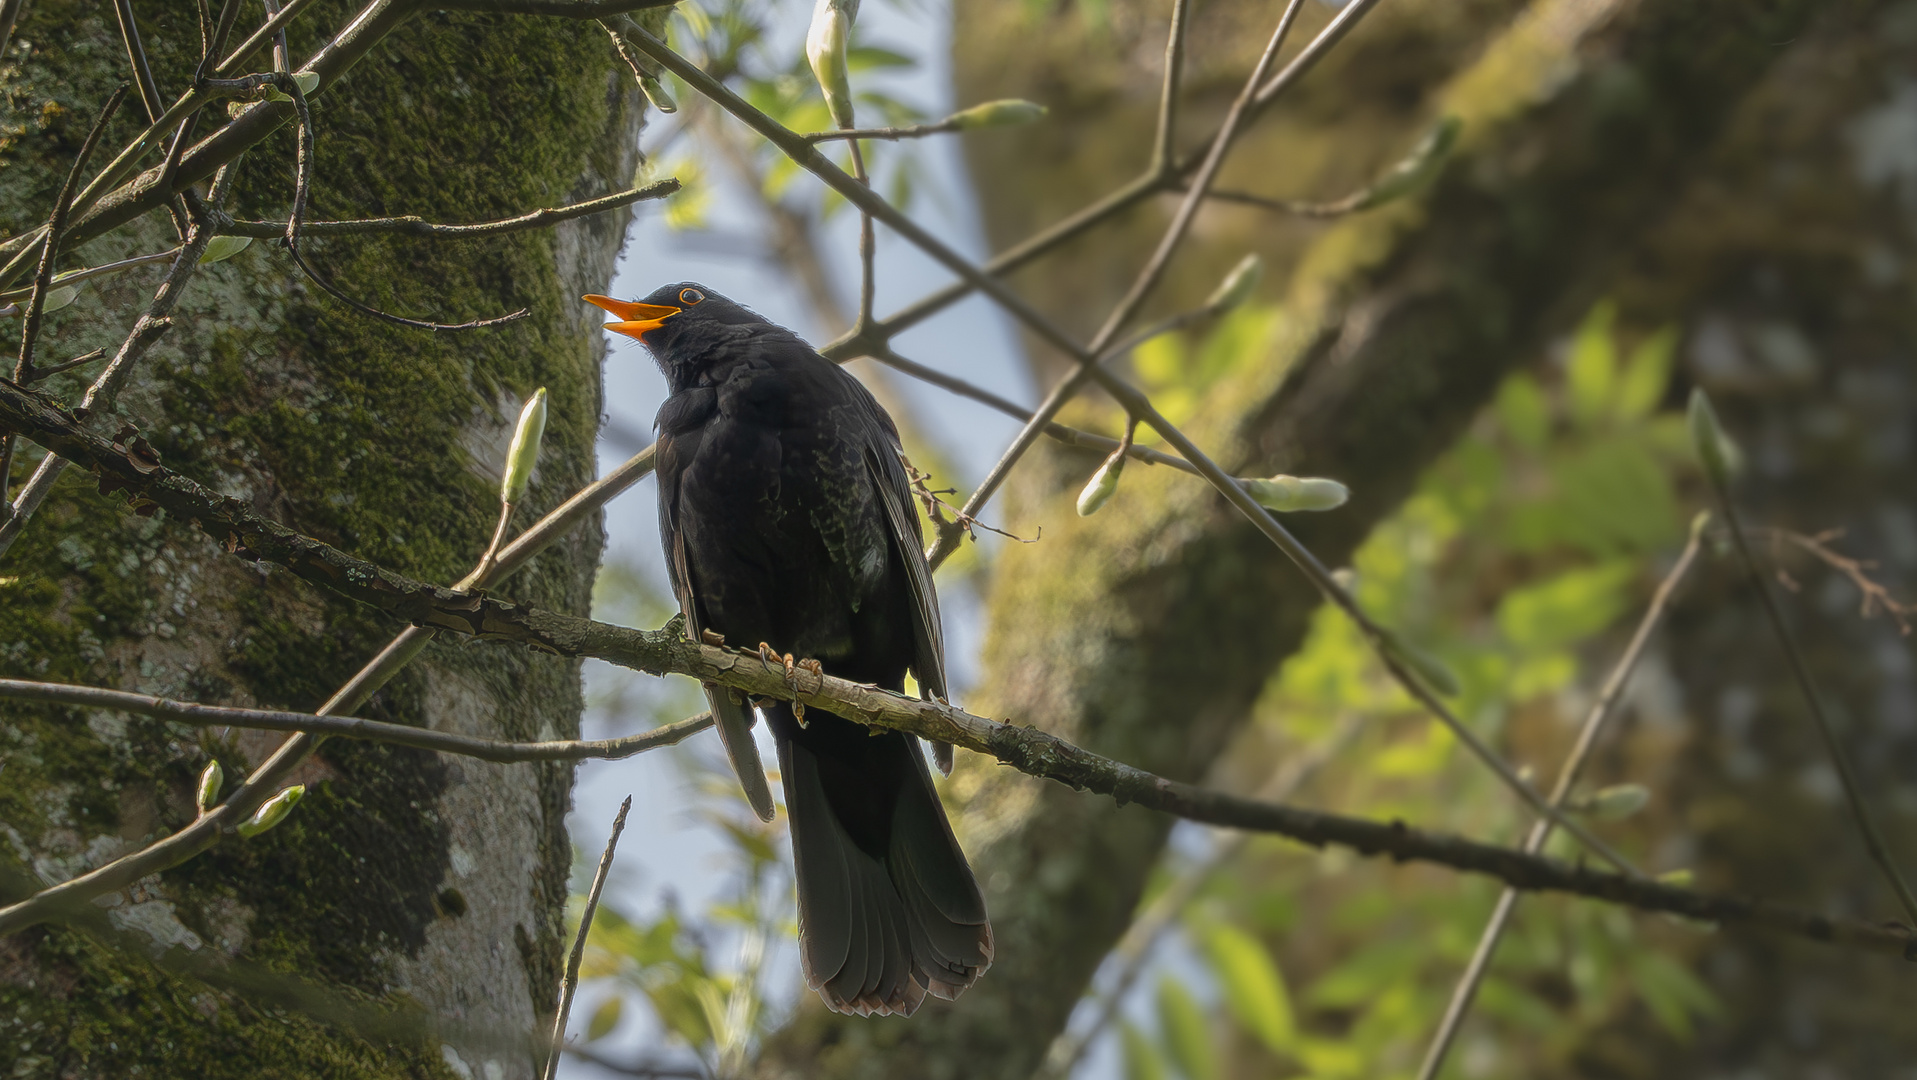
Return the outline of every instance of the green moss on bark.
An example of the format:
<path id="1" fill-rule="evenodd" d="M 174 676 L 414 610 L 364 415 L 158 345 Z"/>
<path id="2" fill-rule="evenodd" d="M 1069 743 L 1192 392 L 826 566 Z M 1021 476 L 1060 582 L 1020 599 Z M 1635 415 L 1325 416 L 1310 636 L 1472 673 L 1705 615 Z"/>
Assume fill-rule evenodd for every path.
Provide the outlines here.
<path id="1" fill-rule="evenodd" d="M 223 487 L 292 526 L 415 576 L 448 581 L 462 575 L 488 540 L 497 508 L 496 459 L 520 398 L 546 385 L 553 413 L 523 524 L 590 479 L 600 399 L 596 322 L 576 315 L 580 257 L 563 264 L 551 231 L 456 243 L 370 237 L 306 242 L 308 259 L 354 296 L 405 315 L 457 322 L 527 306 L 533 317 L 499 331 L 430 334 L 365 319 L 317 292 L 270 242 L 198 274 L 175 315 L 176 324 L 99 427 L 133 420 L 173 466 Z M 315 709 L 399 627 L 231 558 L 189 527 L 128 516 L 71 469 L 0 567 L 0 675 L 98 683 L 207 701 Z M 485 220 L 615 190 L 628 182 L 634 103 L 599 32 L 589 22 L 424 12 L 314 103 L 318 137 L 314 217 L 412 214 L 445 221 Z M 231 841 L 121 901 L 163 896 L 178 927 L 246 962 L 373 1000 L 389 993 L 396 963 L 418 955 L 444 908 L 434 903 L 449 870 L 449 829 L 438 804 L 457 778 L 432 754 L 334 743 L 310 766 L 308 797 L 284 825 L 251 841 Z M 22 1075 L 385 1076 L 448 1075 L 437 1049 L 383 1047 L 309 1018 L 251 1012 L 240 997 L 62 928 L 0 942 L 0 1015 L 16 1017 Z M 0 861 L 65 878 L 189 821 L 193 777 L 212 754 L 236 777 L 272 743 L 209 737 L 148 722 L 1 706 Z M 72 152 L 127 65 L 109 9 L 58 0 L 31 4 L 0 72 L 0 239 L 34 226 L 45 215 Z M 434 720 L 427 670 L 462 682 L 498 736 L 528 738 L 576 732 L 580 695 L 576 663 L 493 647 L 437 644 L 363 712 L 407 724 Z M 563 829 L 571 769 L 541 764 L 515 774 L 537 811 L 532 915 L 497 936 L 525 940 L 525 985 L 502 988 L 540 1012 L 555 980 L 570 852 Z M 160 276 L 152 267 L 88 285 L 76 305 L 49 318 L 40 354 L 52 359 L 115 343 Z M 543 605 L 584 612 L 601 539 L 591 525 L 523 570 L 506 588 Z M 282 130 L 243 159 L 231 209 L 240 217 L 284 217 L 292 194 L 293 135 Z M 143 38 L 167 100 L 184 86 L 199 48 L 191 8 L 141 8 Z M 85 244 L 61 268 L 165 248 L 174 240 L 162 214 Z M 353 15 L 354 5 L 325 1 L 300 17 L 290 34 L 296 62 Z M 588 259 L 606 273 L 619 220 L 591 225 Z M 139 130 L 132 101 L 110 127 L 108 145 Z M 74 398 L 89 372 L 50 379 L 47 389 Z M 39 454 L 16 463 L 16 489 Z"/>

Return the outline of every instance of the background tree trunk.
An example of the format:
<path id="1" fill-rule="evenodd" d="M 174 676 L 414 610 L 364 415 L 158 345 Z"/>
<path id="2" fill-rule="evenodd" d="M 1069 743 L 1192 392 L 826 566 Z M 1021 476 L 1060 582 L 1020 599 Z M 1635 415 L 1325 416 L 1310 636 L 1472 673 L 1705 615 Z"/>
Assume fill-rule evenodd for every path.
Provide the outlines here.
<path id="1" fill-rule="evenodd" d="M 558 977 L 571 850 L 563 825 L 572 779 L 569 765 L 490 765 L 372 744 L 334 742 L 305 767 L 308 796 L 284 825 L 142 882 L 80 927 L 45 927 L 0 940 L 0 1036 L 16 1077 L 169 1076 L 531 1076 L 535 1062 L 525 1039 L 548 1015 Z M 308 254 L 347 291 L 389 311 L 456 321 L 531 306 L 533 318 L 500 330 L 434 334 L 371 322 L 311 289 L 271 242 L 198 273 L 162 342 L 97 430 L 135 422 L 171 465 L 240 497 L 288 525 L 416 577 L 452 582 L 472 566 L 493 528 L 500 460 L 521 400 L 548 385 L 552 420 L 521 525 L 591 479 L 600 400 L 598 323 L 575 298 L 606 283 L 629 216 L 619 213 L 499 239 L 458 244 L 372 237 L 307 243 Z M 0 566 L 0 672 L 237 705 L 312 710 L 401 627 L 279 575 L 248 568 L 189 526 L 129 515 L 72 469 Z M 589 22 L 423 12 L 315 102 L 318 160 L 314 218 L 416 214 L 441 222 L 482 220 L 620 190 L 634 174 L 640 107 L 600 30 Z M 0 706 L 0 888 L 8 899 L 105 862 L 191 820 L 194 780 L 210 754 L 224 761 L 230 785 L 278 742 L 262 734 L 212 733 L 105 714 Z M 79 141 L 128 67 L 110 5 L 30 2 L 0 72 L 0 235 L 14 235 L 43 221 Z M 505 738 L 564 738 L 576 732 L 581 702 L 578 664 L 485 644 L 439 642 L 361 712 L 380 719 Z M 159 279 L 152 268 L 87 286 L 77 304 L 51 317 L 39 354 L 52 361 L 117 342 Z M 576 532 L 503 587 L 508 594 L 583 615 L 603 538 L 596 525 Z M 184 89 L 200 46 L 191 6 L 139 3 L 141 29 L 166 101 Z M 288 128 L 249 154 L 236 189 L 236 217 L 285 217 L 291 194 L 294 139 Z M 165 216 L 155 214 L 72 252 L 62 268 L 161 249 L 173 242 Z M 291 35 L 295 64 L 355 10 L 331 1 L 298 18 Z M 142 125 L 137 93 L 114 122 L 96 166 Z M 76 398 L 86 374 L 51 379 L 46 388 Z"/>
<path id="2" fill-rule="evenodd" d="M 1462 144 L 1440 183 L 1414 200 L 1332 225 L 1277 221 L 1241 208 L 1209 208 L 1157 301 L 1164 311 L 1194 303 L 1248 247 L 1281 271 L 1282 322 L 1269 356 L 1212 384 L 1187 431 L 1243 476 L 1281 471 L 1339 477 L 1354 489 L 1350 506 L 1297 528 L 1325 561 L 1336 566 L 1475 413 L 1503 375 L 1581 313 L 1681 189 L 1709 165 L 1706 150 L 1729 117 L 1819 5 L 1541 0 L 1528 5 L 1385 3 L 1239 150 L 1223 183 L 1272 195 L 1336 197 L 1392 160 L 1441 112 L 1464 119 Z M 1317 596 L 1274 550 L 1204 487 L 1163 471 L 1131 470 L 1116 500 L 1094 520 L 1075 519 L 1068 501 L 1096 462 L 1043 446 L 1032 455 L 1002 516 L 1025 534 L 1042 521 L 1043 543 L 1005 548 L 994 570 L 986 685 L 968 703 L 1175 778 L 1200 778 L 1239 730 L 1259 689 L 1299 641 Z M 767 1049 L 765 1075 L 1020 1077 L 1029 1074 L 1130 915 L 1171 823 L 969 761 L 954 778 L 964 834 L 992 908 L 1000 952 L 995 968 L 954 1007 L 929 1007 L 910 1025 L 845 1021 L 811 1006 Z M 1043 126 L 976 136 L 970 146 L 990 237 L 1000 246 L 1124 180 L 1144 159 L 1163 37 L 1164 4 L 1115 3 L 1105 32 L 1084 33 L 1075 12 L 997 0 L 969 5 L 957 22 L 959 101 L 1026 95 L 1055 108 Z M 1041 308 L 1074 314 L 1082 331 L 1100 320 L 1161 229 L 1168 202 L 1015 278 Z M 1206 132 L 1277 17 L 1270 4 L 1218 3 L 1199 8 L 1186 132 Z M 1310 7 L 1292 50 L 1328 16 Z"/>

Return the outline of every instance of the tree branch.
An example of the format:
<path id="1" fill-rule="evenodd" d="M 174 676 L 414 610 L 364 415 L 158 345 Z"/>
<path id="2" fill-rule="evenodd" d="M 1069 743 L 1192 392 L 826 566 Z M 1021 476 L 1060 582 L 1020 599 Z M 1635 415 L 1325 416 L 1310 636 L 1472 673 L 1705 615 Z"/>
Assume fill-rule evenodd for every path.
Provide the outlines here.
<path id="1" fill-rule="evenodd" d="M 403 577 L 254 515 L 241 500 L 221 496 L 158 464 L 149 450 L 127 441 L 109 442 L 83 430 L 56 403 L 0 380 L 0 420 L 53 451 L 98 470 L 105 488 L 128 490 L 135 507 L 151 505 L 199 525 L 233 554 L 286 567 L 304 580 L 421 625 L 489 639 L 513 641 L 565 656 L 590 657 L 651 674 L 675 673 L 734 688 L 747 696 L 793 700 L 874 727 L 896 730 L 981 752 L 1026 774 L 1202 823 L 1283 835 L 1312 846 L 1339 844 L 1365 855 L 1431 862 L 1498 878 L 1519 889 L 1565 892 L 1704 921 L 1741 924 L 1917 959 L 1917 942 L 1904 928 L 1802 912 L 1766 901 L 1702 894 L 1633 876 L 1603 872 L 1407 826 L 1258 802 L 1173 781 L 1092 753 L 1038 729 L 1001 723 L 952 707 L 821 674 L 787 677 L 783 666 L 766 663 L 758 654 L 688 640 L 677 620 L 658 631 L 643 631 L 443 588 Z M 131 883 L 124 870 L 114 875 L 95 870 L 0 911 L 0 935 L 56 917 L 62 907 Z M 301 735 L 275 756 L 286 756 Z"/>
<path id="2" fill-rule="evenodd" d="M 502 763 L 599 759 L 616 760 L 677 743 L 713 724 L 707 712 L 636 735 L 604 740 L 561 740 L 518 742 L 457 734 L 353 717 L 204 705 L 96 687 L 0 679 L 0 699 L 134 713 L 198 727 L 234 727 L 242 729 L 294 732 L 398 745 Z"/>

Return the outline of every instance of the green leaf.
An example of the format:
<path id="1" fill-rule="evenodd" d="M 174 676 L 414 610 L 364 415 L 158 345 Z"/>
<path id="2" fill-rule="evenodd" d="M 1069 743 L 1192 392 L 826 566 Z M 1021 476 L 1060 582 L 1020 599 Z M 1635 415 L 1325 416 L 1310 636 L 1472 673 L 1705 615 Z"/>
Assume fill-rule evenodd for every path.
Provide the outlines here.
<path id="1" fill-rule="evenodd" d="M 1608 627 L 1623 613 L 1628 601 L 1627 589 L 1637 576 L 1636 565 L 1626 560 L 1570 570 L 1540 583 L 1511 590 L 1501 600 L 1496 617 L 1500 631 L 1512 646 L 1524 652 L 1541 653 L 1574 645 Z"/>
<path id="2" fill-rule="evenodd" d="M 198 261 L 202 266 L 221 262 L 233 257 L 250 246 L 253 241 L 251 237 L 224 235 L 212 237 Z"/>
<path id="3" fill-rule="evenodd" d="M 1129 1021 L 1120 1020 L 1120 1032 L 1123 1055 L 1125 1080 L 1167 1080 L 1167 1066 L 1158 1049 L 1138 1027 Z"/>
<path id="4" fill-rule="evenodd" d="M 1688 968 L 1662 953 L 1640 949 L 1631 958 L 1632 980 L 1647 1008 L 1662 1027 L 1675 1037 L 1684 1040 L 1691 1038 L 1695 1019 L 1718 1014 L 1723 1008 L 1714 993 Z"/>
<path id="5" fill-rule="evenodd" d="M 1169 974 L 1160 979 L 1157 1000 L 1160 1022 L 1171 1057 L 1180 1074 L 1188 1080 L 1217 1080 L 1218 1070 L 1209 1025 L 1202 1009 L 1186 987 Z"/>
<path id="6" fill-rule="evenodd" d="M 589 1019 L 586 1034 L 587 1041 L 595 1041 L 609 1034 L 619 1023 L 623 1014 L 624 998 L 620 995 L 614 994 L 601 1003 L 594 1011 Z"/>
<path id="7" fill-rule="evenodd" d="M 42 314 L 48 314 L 60 310 L 72 304 L 77 297 L 78 286 L 60 286 L 48 289 L 42 302 Z"/>
<path id="8" fill-rule="evenodd" d="M 1636 420 L 1650 415 L 1661 401 L 1669 384 L 1678 337 L 1676 327 L 1665 327 L 1644 340 L 1632 352 L 1623 372 L 1616 396 L 1616 417 L 1622 421 Z"/>
<path id="9" fill-rule="evenodd" d="M 1617 362 L 1613 331 L 1615 320 L 1615 305 L 1604 300 L 1593 307 L 1576 332 L 1566 370 L 1568 401 L 1572 417 L 1583 426 L 1590 426 L 1610 412 L 1616 392 Z"/>
<path id="10" fill-rule="evenodd" d="M 1296 1039 L 1295 1023 L 1288 995 L 1279 970 L 1261 941 L 1233 925 L 1220 923 L 1210 928 L 1205 940 L 1206 948 L 1225 994 L 1227 1005 L 1237 1021 L 1275 1052 L 1284 1053 Z"/>
<path id="11" fill-rule="evenodd" d="M 1549 438 L 1551 421 L 1550 403 L 1534 377 L 1520 373 L 1507 378 L 1500 389 L 1495 407 L 1499 419 L 1504 428 L 1521 447 L 1534 453 L 1543 450 Z"/>

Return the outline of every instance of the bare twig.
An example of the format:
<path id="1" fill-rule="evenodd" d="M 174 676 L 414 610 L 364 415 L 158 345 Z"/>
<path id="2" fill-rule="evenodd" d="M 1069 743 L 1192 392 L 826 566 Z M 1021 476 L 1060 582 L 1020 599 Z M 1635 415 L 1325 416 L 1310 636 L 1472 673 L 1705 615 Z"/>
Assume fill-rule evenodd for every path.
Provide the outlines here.
<path id="1" fill-rule="evenodd" d="M 41 380 L 89 364 L 104 358 L 108 355 L 108 350 L 103 347 L 91 351 L 66 362 L 39 369 L 35 378 Z"/>
<path id="2" fill-rule="evenodd" d="M 11 37 L 12 32 L 25 5 L 25 0 L 0 0 L 0 59 L 4 59 Z"/>
<path id="3" fill-rule="evenodd" d="M 80 148 L 61 188 L 47 226 L 47 238 L 41 248 L 39 265 L 26 311 L 21 344 L 13 377 L 16 382 L 31 381 L 33 374 L 33 354 L 42 319 L 42 308 L 54 275 L 53 271 L 79 181 L 103 132 L 128 92 L 129 86 L 121 84 L 101 109 Z M 0 500 L 5 498 L 5 486 L 0 483 Z"/>
<path id="4" fill-rule="evenodd" d="M 270 41 L 284 42 L 284 29 L 314 0 L 289 0 L 284 7 L 275 12 L 270 12 L 269 19 L 221 62 L 212 74 L 216 76 L 228 76 L 242 69 L 255 53 Z"/>
<path id="5" fill-rule="evenodd" d="M 1186 0 L 1174 0 L 1171 15 L 1164 61 L 1164 68 L 1151 163 L 1148 169 L 1150 175 L 1162 178 L 1172 175 L 1176 168 L 1177 95 L 1181 81 L 1190 3 Z"/>
<path id="6" fill-rule="evenodd" d="M 148 122 L 156 121 L 165 109 L 161 98 L 139 35 L 130 0 L 114 0 L 115 10 L 120 30 L 137 83 Z"/>
<path id="7" fill-rule="evenodd" d="M 468 736 L 352 717 L 205 705 L 95 687 L 0 678 L 0 699 L 131 713 L 198 727 L 221 727 L 301 733 L 397 745 L 502 763 L 599 759 L 616 760 L 677 743 L 712 726 L 711 714 L 703 713 L 636 735 L 604 740 L 555 740 L 523 742 Z"/>
<path id="8" fill-rule="evenodd" d="M 649 184 L 567 206 L 540 209 L 510 218 L 467 224 L 438 224 L 416 216 L 408 216 L 341 221 L 306 221 L 300 227 L 303 238 L 376 234 L 395 234 L 434 238 L 477 238 L 549 226 L 560 222 L 617 209 L 639 201 L 663 198 L 681 190 L 677 178 L 668 178 Z M 288 222 L 236 220 L 222 226 L 222 233 L 264 239 L 281 238 L 287 230 Z"/>
<path id="9" fill-rule="evenodd" d="M 1913 927 L 1917 927 L 1917 899 L 1896 865 L 1868 807 L 1848 755 L 1824 707 L 1807 664 L 1793 638 L 1748 541 L 1730 493 L 1717 469 L 1704 469 L 1724 515 L 1733 543 L 1758 595 L 1772 629 L 1788 659 L 1794 677 L 1839 778 L 1849 808 L 1871 856 L 1897 896 Z"/>
<path id="10" fill-rule="evenodd" d="M 585 901 L 578 930 L 569 957 L 562 985 L 546 1062 L 542 1074 L 545 1080 L 554 1080 L 565 1041 L 565 1029 L 579 980 L 579 972 L 590 928 L 633 799 L 629 794 L 623 802 L 614 820 L 609 838 Z"/>
<path id="11" fill-rule="evenodd" d="M 806 133 L 801 136 L 807 141 L 815 143 L 828 141 L 872 139 L 894 141 L 960 131 L 960 121 L 950 116 L 939 121 L 913 125 L 873 128 L 852 128 Z"/>
<path id="12" fill-rule="evenodd" d="M 436 6 L 448 9 L 509 14 L 523 14 L 578 19 L 599 19 L 645 9 L 672 5 L 679 0 L 439 0 Z"/>
<path id="13" fill-rule="evenodd" d="M 181 249 L 177 247 L 168 250 L 128 258 L 100 265 L 67 272 L 57 275 L 52 284 L 62 286 L 116 273 L 141 266 L 167 261 L 175 257 Z M 11 301 L 28 297 L 31 293 L 31 287 L 0 292 L 0 301 Z M 0 316 L 9 313 L 0 308 Z"/>
<path id="14" fill-rule="evenodd" d="M 1844 536 L 1844 530 L 1832 529 L 1810 536 L 1787 529 L 1771 527 L 1759 527 L 1749 530 L 1754 534 L 1769 536 L 1775 546 L 1789 544 L 1807 553 L 1847 578 L 1860 593 L 1860 616 L 1868 620 L 1881 610 L 1895 622 L 1901 635 L 1909 636 L 1911 632 L 1910 616 L 1917 615 L 1917 605 L 1897 600 L 1885 586 L 1870 577 L 1869 571 L 1877 567 L 1876 561 L 1850 558 L 1830 548 L 1829 543 Z M 1799 589 L 1780 567 L 1776 572 L 1781 584 L 1795 593 Z"/>
<path id="15" fill-rule="evenodd" d="M 1693 523 L 1685 548 L 1660 583 L 1625 650 L 1613 668 L 1587 714 L 1575 744 L 1563 764 L 1550 796 L 1551 805 L 1563 807 L 1654 631 L 1661 620 L 1672 595 L 1695 560 L 1708 518 L 1702 512 Z M 1471 961 L 1460 978 L 1421 1065 L 1417 1080 L 1435 1080 L 1512 917 L 1518 898 L 1517 890 L 1506 888 L 1482 934 Z M 1541 852 L 1553 829 L 1549 820 L 1540 820 L 1532 826 L 1521 850 L 1530 855 Z"/>

